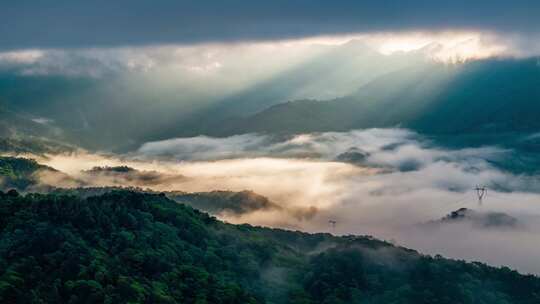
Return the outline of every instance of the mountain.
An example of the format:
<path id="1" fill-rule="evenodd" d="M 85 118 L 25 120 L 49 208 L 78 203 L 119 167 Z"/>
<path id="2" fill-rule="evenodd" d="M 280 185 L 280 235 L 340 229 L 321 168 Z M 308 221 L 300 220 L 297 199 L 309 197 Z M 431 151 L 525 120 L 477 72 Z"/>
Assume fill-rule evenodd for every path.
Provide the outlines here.
<path id="1" fill-rule="evenodd" d="M 288 68 L 258 82 L 253 86 L 225 98 L 199 115 L 192 119 L 173 126 L 164 133 L 156 134 L 157 137 L 166 138 L 171 136 L 171 134 L 192 135 L 198 132 L 211 132 L 216 123 L 226 123 L 237 118 L 252 115 L 274 105 L 279 104 L 286 100 L 319 99 L 323 100 L 346 96 L 372 80 L 389 73 L 416 66 L 426 65 L 427 58 L 419 52 L 399 53 L 388 55 L 384 55 L 360 41 L 352 40 L 347 43 L 338 47 L 318 46 L 315 54 L 300 64 Z M 206 119 L 201 123 L 201 119 Z"/>
<path id="2" fill-rule="evenodd" d="M 127 166 L 105 167 L 95 167 L 89 170 L 83 171 L 81 176 L 77 179 L 50 167 L 40 164 L 33 159 L 10 157 L 0 157 L 0 190 L 7 191 L 13 189 L 23 192 L 31 192 L 50 193 L 60 195 L 71 195 L 86 198 L 107 193 L 118 190 L 128 190 L 136 192 L 154 194 L 162 194 L 175 201 L 217 216 L 225 214 L 232 215 L 242 215 L 257 211 L 286 211 L 299 218 L 311 218 L 317 213 L 317 209 L 313 207 L 307 208 L 285 208 L 254 192 L 245 190 L 240 192 L 226 191 L 196 192 L 191 193 L 179 191 L 156 192 L 147 188 L 151 186 L 163 185 L 170 181 L 176 181 L 185 177 L 176 175 L 170 176 L 154 171 L 141 171 Z M 100 187 L 95 185 L 107 185 Z"/>
<path id="3" fill-rule="evenodd" d="M 78 149 L 71 145 L 62 142 L 50 140 L 42 137 L 26 136 L 23 137 L 19 136 L 13 137 L 0 137 L 0 153 L 13 155 L 28 154 L 39 155 L 68 153 L 76 151 Z"/>
<path id="4" fill-rule="evenodd" d="M 251 132 L 270 133 L 290 133 L 328 131 L 342 131 L 359 128 L 390 127 L 400 126 L 413 129 L 422 133 L 435 135 L 497 134 L 504 132 L 540 132 L 540 122 L 537 118 L 540 114 L 540 67 L 537 59 L 491 59 L 452 65 L 433 64 L 410 69 L 404 69 L 386 74 L 360 88 L 356 93 L 349 96 L 327 101 L 306 100 L 283 103 L 269 108 L 249 117 L 229 121 L 229 124 L 213 131 L 214 135 L 227 135 Z"/>
<path id="5" fill-rule="evenodd" d="M 150 73 L 127 76 L 116 73 L 96 77 L 13 74 L 5 71 L 0 72 L 0 101 L 5 107 L 0 110 L 0 134 L 19 132 L 41 136 L 58 138 L 87 148 L 124 151 L 136 148 L 145 142 L 171 138 L 201 135 L 224 136 L 254 132 L 267 133 L 294 133 L 328 131 L 344 131 L 354 129 L 401 126 L 432 135 L 450 135 L 499 134 L 507 132 L 540 132 L 540 123 L 536 118 L 540 112 L 540 68 L 537 58 L 521 59 L 493 59 L 479 60 L 450 65 L 428 61 L 419 54 L 399 54 L 383 56 L 354 41 L 338 48 L 321 51 L 308 60 L 265 79 L 261 79 L 248 88 L 218 97 L 206 97 L 182 91 L 169 83 L 162 84 Z"/>
<path id="6" fill-rule="evenodd" d="M 25 74 L 20 71 L 5 71 L 0 68 L 0 102 L 10 111 L 0 121 L 7 123 L 22 116 L 38 119 L 44 123 L 37 123 L 25 120 L 24 130 L 33 127 L 31 131 L 53 127 L 61 132 L 60 139 L 85 148 L 111 150 L 143 140 L 151 133 L 181 119 L 185 119 L 188 114 L 192 114 L 202 102 L 198 100 L 188 102 L 175 92 L 157 88 L 149 84 L 153 76 L 141 75 L 130 76 L 114 73 L 94 77 L 85 75 L 41 75 Z M 39 131 L 40 136 L 49 136 Z M 139 128 L 142 124 L 146 128 Z"/>
<path id="7" fill-rule="evenodd" d="M 5 154 L 20 154 L 29 153 L 37 155 L 42 155 L 48 153 L 54 153 L 72 152 L 77 148 L 62 141 L 64 137 L 63 131 L 46 119 L 42 118 L 22 112 L 16 111 L 2 104 L 0 98 L 0 153 Z"/>
<path id="8" fill-rule="evenodd" d="M 50 167 L 42 165 L 31 159 L 11 157 L 0 157 L 0 189 L 8 190 L 9 189 L 16 189 L 20 191 L 37 191 L 42 192 L 49 191 L 57 186 L 57 184 L 69 184 L 78 185 L 78 181 L 65 174 Z"/>
<path id="9" fill-rule="evenodd" d="M 425 57 L 417 53 L 382 55 L 358 40 L 338 46 L 315 45 L 307 48 L 305 54 L 288 54 L 285 61 L 272 68 L 268 66 L 255 68 L 250 75 L 235 76 L 246 72 L 238 69 L 247 62 L 239 64 L 239 61 L 254 61 L 254 66 L 260 62 L 260 58 L 225 58 L 224 66 L 215 77 L 204 77 L 189 69 L 170 69 L 179 62 L 167 63 L 164 67 L 159 64 L 146 72 L 133 70 L 115 62 L 104 62 L 70 52 L 57 55 L 68 61 L 63 65 L 57 65 L 58 58 L 43 58 L 44 62 L 6 68 L 0 64 L 0 103 L 5 104 L 14 112 L 21 113 L 46 121 L 61 129 L 65 140 L 89 149 L 122 150 L 137 146 L 144 142 L 180 136 L 196 135 L 230 119 L 253 114 L 283 101 L 310 98 L 328 99 L 348 95 L 362 85 L 381 75 L 408 67 L 425 64 Z"/>
<path id="10" fill-rule="evenodd" d="M 22 114 L 21 112 L 14 111 L 0 103 L 0 138 L 17 138 L 33 136 L 36 137 L 48 137 L 53 138 L 58 137 L 60 130 L 49 125 L 45 122 L 34 116 Z"/>
<path id="11" fill-rule="evenodd" d="M 523 225 L 515 218 L 505 213 L 499 212 L 485 212 L 477 211 L 466 208 L 461 208 L 452 212 L 439 220 L 428 222 L 427 225 L 431 227 L 440 226 L 447 224 L 455 224 L 464 223 L 471 224 L 474 228 L 491 229 L 512 229 L 523 228 Z"/>
<path id="12" fill-rule="evenodd" d="M 85 198 L 102 195 L 115 191 L 124 191 L 126 190 L 134 192 L 158 195 L 164 195 L 168 198 L 174 201 L 208 213 L 217 216 L 224 213 L 236 215 L 240 215 L 262 210 L 282 210 L 282 207 L 274 203 L 267 198 L 252 191 L 239 191 L 241 192 L 225 191 L 197 192 L 192 193 L 177 191 L 156 192 L 151 190 L 133 187 L 109 186 L 107 187 L 94 187 L 60 188 L 53 189 L 50 193 L 58 195 L 70 195 Z"/>
<path id="13" fill-rule="evenodd" d="M 186 178 L 180 175 L 170 175 L 154 171 L 142 171 L 126 166 L 106 167 L 95 167 L 89 170 L 82 171 L 82 176 L 91 185 L 98 185 L 102 184 L 114 186 L 121 186 L 144 187 L 159 185 L 166 185 L 171 182 L 177 181 Z"/>
<path id="14" fill-rule="evenodd" d="M 203 213 L 168 199 L 164 196 L 126 191 L 114 191 L 107 194 L 85 198 L 67 195 L 21 195 L 11 190 L 8 194 L 0 193 L 0 301 L 6 303 L 280 303 L 531 303 L 540 301 L 540 277 L 522 275 L 507 268 L 493 268 L 480 263 L 470 263 L 428 256 L 369 237 L 359 236 L 336 237 L 328 234 L 314 234 L 223 223 Z"/>
<path id="15" fill-rule="evenodd" d="M 260 210 L 281 210 L 282 207 L 272 202 L 267 198 L 252 191 L 243 191 L 239 192 L 225 191 L 214 191 L 210 192 L 189 193 L 173 192 L 166 192 L 167 197 L 177 202 L 185 204 L 197 209 L 202 210 L 211 214 L 218 215 L 224 212 L 239 215 Z"/>

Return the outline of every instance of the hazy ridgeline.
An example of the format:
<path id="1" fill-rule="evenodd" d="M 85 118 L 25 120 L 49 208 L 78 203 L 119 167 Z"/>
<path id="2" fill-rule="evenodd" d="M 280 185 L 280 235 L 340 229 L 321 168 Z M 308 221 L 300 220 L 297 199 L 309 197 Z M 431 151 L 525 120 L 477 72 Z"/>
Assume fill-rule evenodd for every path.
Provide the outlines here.
<path id="1" fill-rule="evenodd" d="M 474 264 L 421 255 L 416 252 L 367 237 L 335 237 L 328 234 L 310 234 L 250 226 L 225 224 L 205 214 L 167 199 L 163 196 L 124 191 L 117 191 L 84 199 L 76 196 L 30 194 L 23 197 L 14 191 L 0 193 L 0 264 L 4 270 L 0 279 L 0 299 L 7 303 L 45 302 L 120 303 L 143 302 L 160 303 L 346 303 L 352 302 L 387 303 L 394 300 L 403 303 L 429 303 L 435 300 L 441 303 L 537 303 L 540 279 L 533 276 L 524 276 L 507 268 L 495 269 L 479 263 Z"/>
<path id="2" fill-rule="evenodd" d="M 346 303 L 467 304 L 540 303 L 540 62 L 539 6 L 531 1 L 422 2 L 393 3 L 361 1 L 208 1 L 153 3 L 142 1 L 30 3 L 22 0 L 1 6 L 0 15 L 0 111 L 0 303 L 255 303 L 342 304 Z"/>
<path id="3" fill-rule="evenodd" d="M 536 259 L 540 249 L 534 240 L 540 228 L 538 202 L 540 185 L 534 173 L 524 174 L 521 168 L 529 166 L 535 160 L 515 158 L 518 152 L 500 147 L 446 148 L 416 133 L 402 129 L 375 129 L 362 131 L 315 133 L 294 136 L 244 135 L 225 138 L 195 137 L 148 143 L 128 155 L 96 154 L 83 151 L 37 156 L 38 161 L 52 168 L 44 168 L 31 164 L 31 168 L 15 179 L 4 180 L 4 188 L 21 186 L 19 190 L 48 192 L 57 188 L 94 187 L 96 194 L 105 193 L 96 187 L 133 187 L 154 192 L 165 192 L 170 198 L 208 212 L 228 222 L 254 224 L 316 232 L 329 231 L 339 234 L 367 234 L 393 241 L 429 253 L 510 266 L 527 273 L 540 273 Z M 482 217 L 473 217 L 464 221 L 447 222 L 434 228 L 423 224 L 440 218 L 463 207 L 485 214 L 497 212 L 516 219 L 517 225 L 485 226 Z M 480 207 L 473 189 L 477 184 L 489 187 L 489 193 Z M 328 220 L 338 221 L 335 229 L 329 225 Z M 522 143 L 534 138 L 524 137 Z M 510 244 L 501 248 L 500 243 Z"/>

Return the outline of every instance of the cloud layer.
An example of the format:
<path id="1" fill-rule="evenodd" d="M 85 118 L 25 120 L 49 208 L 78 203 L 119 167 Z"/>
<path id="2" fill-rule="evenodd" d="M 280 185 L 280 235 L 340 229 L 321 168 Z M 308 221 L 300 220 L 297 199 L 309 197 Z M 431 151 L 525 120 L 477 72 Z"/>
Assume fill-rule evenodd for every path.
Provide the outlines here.
<path id="1" fill-rule="evenodd" d="M 285 138 L 279 138 L 249 134 L 225 138 L 200 137 L 175 139 L 143 145 L 139 151 L 121 157 L 90 154 L 56 155 L 43 160 L 46 164 L 69 174 L 91 185 L 137 186 L 159 191 L 172 191 L 203 192 L 217 190 L 237 191 L 250 190 L 267 197 L 277 208 L 261 209 L 240 213 L 219 213 L 219 217 L 232 223 L 246 223 L 311 231 L 325 231 L 341 234 L 367 234 L 386 239 L 428 253 L 487 262 L 494 265 L 507 265 L 525 272 L 540 273 L 537 261 L 540 249 L 536 241 L 540 228 L 540 186 L 537 176 L 515 175 L 494 167 L 493 161 L 511 161 L 512 152 L 497 148 L 487 147 L 452 150 L 441 148 L 417 134 L 404 129 L 373 129 L 340 133 L 335 132 L 299 135 Z M 464 207 L 483 213 L 490 212 L 504 213 L 518 221 L 520 229 L 500 229 L 473 225 L 469 222 L 453 222 L 434 228 L 419 224 L 439 219 L 453 211 Z M 125 165 L 141 170 L 143 175 L 151 173 L 154 178 L 145 183 L 145 179 L 95 174 L 91 176 L 82 171 L 98 166 L 114 166 Z M 486 185 L 490 190 L 480 206 L 473 188 L 477 185 Z M 329 220 L 338 221 L 335 229 L 329 226 Z M 155 178 L 168 181 L 164 183 L 155 183 Z"/>
<path id="2" fill-rule="evenodd" d="M 112 46 L 235 41 L 281 39 L 327 35 L 382 31 L 462 29 L 477 29 L 502 32 L 538 33 L 540 26 L 537 13 L 540 9 L 538 2 L 533 0 L 503 1 L 475 1 L 429 2 L 418 0 L 397 3 L 385 1 L 362 1 L 344 0 L 336 2 L 313 0 L 257 2 L 244 0 L 222 2 L 208 1 L 168 1 L 157 4 L 139 0 L 135 1 L 122 0 L 113 2 L 103 1 L 88 3 L 61 1 L 52 6 L 44 2 L 28 1 L 12 1 L 4 6 L 1 12 L 0 38 L 4 49 Z"/>

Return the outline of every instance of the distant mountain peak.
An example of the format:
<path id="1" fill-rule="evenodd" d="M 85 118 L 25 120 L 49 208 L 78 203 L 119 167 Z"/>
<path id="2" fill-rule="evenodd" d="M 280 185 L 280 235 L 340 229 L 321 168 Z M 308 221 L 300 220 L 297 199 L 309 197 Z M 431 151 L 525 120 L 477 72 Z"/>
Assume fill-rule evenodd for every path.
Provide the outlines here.
<path id="1" fill-rule="evenodd" d="M 520 222 L 514 217 L 502 212 L 486 211 L 479 211 L 466 208 L 461 208 L 451 212 L 439 220 L 429 222 L 430 225 L 440 225 L 462 223 L 470 223 L 474 228 L 491 229 L 514 229 L 523 227 L 522 223 Z"/>

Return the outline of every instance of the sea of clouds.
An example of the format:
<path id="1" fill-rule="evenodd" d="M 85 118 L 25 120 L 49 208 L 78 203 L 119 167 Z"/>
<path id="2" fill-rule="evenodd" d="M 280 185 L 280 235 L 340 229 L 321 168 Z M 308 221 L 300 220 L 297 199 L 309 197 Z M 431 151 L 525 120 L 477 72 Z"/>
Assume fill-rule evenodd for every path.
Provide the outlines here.
<path id="1" fill-rule="evenodd" d="M 242 191 L 251 190 L 267 197 L 274 203 L 285 208 L 255 211 L 239 214 L 216 214 L 223 220 L 234 223 L 246 223 L 314 232 L 330 232 L 338 234 L 365 234 L 388 240 L 431 254 L 441 254 L 448 257 L 482 261 L 494 265 L 506 265 L 528 273 L 540 273 L 538 234 L 540 230 L 540 184 L 537 176 L 511 173 L 496 167 L 493 163 L 511 161 L 511 151 L 495 147 L 456 149 L 443 148 L 418 134 L 404 129 L 372 129 L 346 132 L 334 132 L 281 136 L 247 134 L 223 138 L 199 137 L 174 139 L 146 143 L 134 152 L 124 155 L 101 155 L 82 152 L 74 154 L 49 156 L 41 161 L 90 185 L 99 186 L 135 186 L 160 191 L 181 191 L 194 192 L 218 190 Z M 481 213 L 499 212 L 515 218 L 519 223 L 518 227 L 481 227 L 470 221 L 447 222 L 435 227 L 424 223 L 439 219 L 458 208 L 469 208 Z M 90 175 L 84 172 L 96 166 L 114 166 L 127 165 L 153 177 L 146 182 L 133 176 L 128 178 Z M 477 185 L 488 187 L 488 193 L 480 205 L 474 189 Z M 338 222 L 334 228 L 329 225 L 330 219 Z M 310 216 L 299 216 L 303 211 Z"/>

